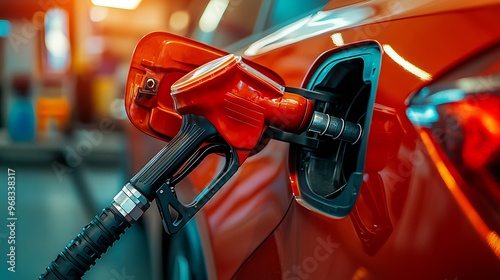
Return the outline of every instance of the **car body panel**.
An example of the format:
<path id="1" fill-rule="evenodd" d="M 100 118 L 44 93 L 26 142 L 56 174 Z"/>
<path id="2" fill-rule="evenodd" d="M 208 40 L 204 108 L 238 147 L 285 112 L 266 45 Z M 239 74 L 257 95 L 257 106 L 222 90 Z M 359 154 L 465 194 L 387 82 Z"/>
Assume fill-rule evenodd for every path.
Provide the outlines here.
<path id="1" fill-rule="evenodd" d="M 379 22 L 388 22 L 406 18 L 429 15 L 438 13 L 471 9 L 476 9 L 482 7 L 496 4 L 497 0 L 467 1 L 456 1 L 452 0 L 438 1 L 406 1 L 380 0 L 366 1 L 349 0 L 345 1 L 332 1 L 327 4 L 322 11 L 302 19 L 283 28 L 251 44 L 243 53 L 247 56 L 253 56 L 284 46 L 316 36 L 330 32 L 363 25 L 373 24 Z M 376 30 L 369 30 L 367 36 L 371 37 Z"/>
<path id="2" fill-rule="evenodd" d="M 205 255 L 207 262 L 207 273 L 211 279 L 230 279 L 241 265 L 275 229 L 287 212 L 293 196 L 289 184 L 289 175 L 287 171 L 288 161 L 288 144 L 271 140 L 261 152 L 247 159 L 240 169 L 233 177 L 204 207 L 196 216 L 196 220 L 206 235 L 201 236 Z M 204 161 L 192 172 L 188 178 L 190 185 L 200 191 L 209 183 L 223 163 L 223 159 L 219 157 L 209 157 Z"/>
<path id="3" fill-rule="evenodd" d="M 381 13 L 387 14 L 386 11 L 391 11 L 390 16 L 392 20 L 424 15 L 429 15 L 442 12 L 449 12 L 459 10 L 474 8 L 478 8 L 498 3 L 496 0 L 481 0 L 475 1 L 453 0 L 444 0 L 436 1 L 430 0 L 412 1 L 404 0 L 400 1 L 388 0 L 373 0 L 369 1 L 363 0 L 337 0 L 335 1 L 331 1 L 322 9 L 325 11 L 336 9 L 357 4 L 371 6 Z"/>
<path id="4" fill-rule="evenodd" d="M 213 261 L 206 266 L 211 279 L 384 279 L 493 279 L 500 274 L 498 244 L 491 245 L 470 220 L 466 209 L 458 202 L 434 164 L 434 158 L 429 153 L 421 132 L 414 127 L 406 115 L 408 97 L 454 67 L 482 50 L 500 42 L 500 4 L 496 1 L 481 1 L 470 4 L 465 1 L 443 1 L 439 4 L 432 4 L 428 1 L 416 6 L 410 1 L 399 1 L 401 12 L 391 13 L 390 18 L 359 22 L 360 26 L 328 30 L 321 34 L 269 48 L 249 58 L 277 72 L 289 86 L 307 85 L 308 71 L 322 53 L 360 41 L 373 40 L 383 48 L 382 65 L 376 98 L 376 106 L 388 109 L 401 124 L 401 137 L 395 154 L 388 156 L 382 167 L 377 166 L 380 154 L 369 151 L 387 150 L 384 135 L 380 136 L 375 129 L 370 132 L 362 191 L 354 211 L 345 219 L 334 219 L 300 203 L 300 192 L 297 199 L 292 199 L 291 187 L 296 181 L 293 174 L 288 171 L 288 144 L 272 141 L 257 155 L 248 159 L 237 174 L 199 214 L 196 221 L 207 231 L 202 237 L 206 259 Z M 375 200 L 377 209 L 381 207 L 388 213 L 388 225 L 393 229 L 386 238 L 360 238 L 362 227 L 377 227 L 372 215 L 370 200 Z M 189 178 L 195 188 L 203 189 L 221 161 L 215 158 L 195 171 Z M 373 122 L 385 122 L 383 115 L 374 114 Z M 390 1 L 368 1 L 365 5 L 386 4 Z M 366 251 L 369 242 L 377 247 L 373 252 Z M 325 9 L 333 8 L 336 4 L 330 4 Z"/>

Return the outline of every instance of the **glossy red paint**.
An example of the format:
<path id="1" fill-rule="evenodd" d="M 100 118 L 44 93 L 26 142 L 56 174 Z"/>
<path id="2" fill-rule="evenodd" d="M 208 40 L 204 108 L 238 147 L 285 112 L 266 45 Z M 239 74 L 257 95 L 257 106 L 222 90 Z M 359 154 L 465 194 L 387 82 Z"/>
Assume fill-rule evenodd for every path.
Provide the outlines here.
<path id="1" fill-rule="evenodd" d="M 288 186 L 287 159 L 288 144 L 270 141 L 263 150 L 273 151 L 253 156 L 245 162 L 245 168 L 241 169 L 207 205 L 195 218 L 205 227 L 213 229 L 208 235 L 202 236 L 207 263 L 213 262 L 208 271 L 212 278 L 229 278 L 275 227 L 283 217 L 291 200 L 291 192 Z M 179 130 L 181 116 L 174 110 L 174 102 L 170 94 L 172 84 L 192 70 L 205 63 L 221 57 L 228 53 L 186 38 L 163 32 L 156 32 L 147 35 L 138 43 L 133 55 L 129 72 L 125 97 L 126 110 L 130 120 L 138 129 L 147 134 L 166 141 L 173 137 Z M 292 131 L 304 129 L 304 119 L 309 119 L 312 112 L 310 102 L 299 96 L 292 94 L 272 91 L 274 98 L 264 96 L 270 91 L 264 91 L 259 104 L 271 112 L 282 112 L 283 108 L 294 112 L 285 114 L 267 116 L 266 122 Z M 193 193 L 200 193 L 216 175 L 223 162 L 222 157 L 209 157 L 198 166 L 179 190 L 179 196 L 193 197 Z M 243 61 L 277 83 L 283 85 L 283 80 L 273 71 L 245 59 Z M 154 94 L 142 93 L 138 89 L 145 88 L 147 78 L 153 78 L 157 81 Z M 233 246 L 238 245 L 239 250 L 222 254 L 221 251 Z M 213 98 L 205 98 L 205 103 L 213 101 Z M 301 111 L 301 118 L 294 118 L 298 115 L 296 111 Z M 189 95 L 183 102 L 188 104 L 190 99 Z M 215 267 L 223 267 L 224 269 L 212 269 Z M 245 218 L 246 214 L 253 218 Z M 214 254 L 221 257 L 213 258 Z M 240 185 L 236 190 L 234 185 Z"/>
<path id="2" fill-rule="evenodd" d="M 273 125 L 287 132 L 301 132 L 305 130 L 312 117 L 313 108 L 312 101 L 298 95 L 284 92 L 284 87 L 243 63 L 240 57 L 230 54 L 207 63 L 187 74 L 172 85 L 172 91 L 171 95 L 174 101 L 176 110 L 182 115 L 193 114 L 203 116 L 213 124 L 228 144 L 236 150 L 240 164 L 244 162 L 248 156 L 258 145 L 260 140 L 268 125 Z"/>
<path id="3" fill-rule="evenodd" d="M 210 279 L 488 279 L 500 279 L 500 243 L 497 233 L 490 229 L 469 199 L 447 168 L 439 148 L 427 131 L 415 128 L 406 115 L 408 97 L 483 50 L 500 42 L 500 3 L 496 1 L 365 1 L 331 1 L 321 13 L 349 12 L 362 13 L 363 17 L 342 27 L 334 28 L 335 22 L 323 22 L 324 30 L 312 36 L 307 26 L 295 28 L 296 36 L 287 41 L 276 38 L 276 44 L 269 43 L 273 37 L 268 37 L 263 47 L 248 58 L 273 70 L 290 86 L 307 85 L 309 74 L 321 59 L 322 53 L 336 51 L 339 46 L 370 40 L 379 44 L 383 50 L 381 70 L 366 157 L 364 182 L 355 209 L 347 218 L 337 219 L 320 213 L 302 202 L 295 172 L 289 169 L 289 145 L 271 140 L 261 152 L 248 159 L 238 172 L 199 213 L 196 218 L 199 227 Z M 213 156 L 202 163 L 188 178 L 186 192 L 203 190 L 216 173 L 223 160 Z M 148 112 L 138 110 L 131 115 L 138 114 L 145 124 L 135 124 L 147 132 Z M 139 61 L 132 62 L 140 76 L 145 72 Z M 142 75 L 134 84 L 141 87 L 144 82 Z M 158 132 L 149 132 L 158 137 Z"/>
<path id="4" fill-rule="evenodd" d="M 288 149 L 288 144 L 271 140 L 261 152 L 247 159 L 245 163 L 233 177 L 205 206 L 195 217 L 200 228 L 203 247 L 208 273 L 210 279 L 231 279 L 245 261 L 275 229 L 287 212 L 292 200 L 292 193 L 289 187 L 288 160 L 286 156 Z M 198 168 L 193 171 L 188 178 L 188 183 L 197 191 L 203 190 L 216 173 L 215 168 L 223 163 L 223 159 L 215 156 L 202 162 Z"/>
<path id="5" fill-rule="evenodd" d="M 413 15 L 408 18 L 396 15 L 392 21 L 390 17 L 376 23 L 369 23 L 327 33 L 265 52 L 253 59 L 273 69 L 284 78 L 287 84 L 307 84 L 299 78 L 304 77 L 322 52 L 337 48 L 331 35 L 338 32 L 346 44 L 367 40 L 376 40 L 383 48 L 382 66 L 376 99 L 376 105 L 391 109 L 392 117 L 382 114 L 374 114 L 365 167 L 366 171 L 362 192 L 355 209 L 347 219 L 334 219 L 307 208 L 297 197 L 281 224 L 239 271 L 235 279 L 252 279 L 258 267 L 268 272 L 261 275 L 281 275 L 286 279 L 496 279 L 500 276 L 499 245 L 494 232 L 486 228 L 465 195 L 458 195 L 459 187 L 452 184 L 443 172 L 435 155 L 429 148 L 429 141 L 418 132 L 406 116 L 406 98 L 452 68 L 484 49 L 500 42 L 500 23 L 497 19 L 500 8 L 498 3 L 483 7 L 483 2 L 472 9 L 463 1 L 443 1 L 436 10 L 428 8 L 409 9 L 399 14 Z M 378 123 L 396 122 L 395 118 L 399 119 L 401 127 L 396 138 L 386 139 L 387 131 L 380 129 Z M 325 243 L 330 244 L 331 254 L 325 256 L 317 253 L 315 249 Z M 397 1 L 403 11 L 410 1 Z M 371 1 L 368 5 L 374 5 L 385 1 Z M 365 232 L 360 239 L 360 230 Z M 296 181 L 292 172 L 292 182 Z"/>
<path id="6" fill-rule="evenodd" d="M 166 32 L 154 32 L 145 36 L 138 42 L 131 59 L 124 97 L 127 115 L 133 124 L 140 130 L 147 134 L 166 141 L 174 137 L 180 129 L 181 117 L 175 110 L 173 100 L 170 94 L 172 84 L 192 70 L 208 62 L 228 54 L 224 51 L 190 39 Z M 272 71 L 264 67 L 245 60 L 244 61 L 278 83 L 283 84 L 282 79 Z M 147 85 L 149 78 L 151 83 Z"/>

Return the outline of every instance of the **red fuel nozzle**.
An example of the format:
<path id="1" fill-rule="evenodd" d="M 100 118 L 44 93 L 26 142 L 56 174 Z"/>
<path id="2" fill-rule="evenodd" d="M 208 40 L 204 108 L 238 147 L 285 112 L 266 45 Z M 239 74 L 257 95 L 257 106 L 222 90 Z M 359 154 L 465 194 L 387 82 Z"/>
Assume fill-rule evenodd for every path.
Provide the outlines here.
<path id="1" fill-rule="evenodd" d="M 226 142 L 238 151 L 240 163 L 244 161 L 250 152 L 255 148 L 267 126 L 272 126 L 287 132 L 300 133 L 307 129 L 313 114 L 313 102 L 297 94 L 283 92 L 285 88 L 243 62 L 239 56 L 230 54 L 214 60 L 190 72 L 171 86 L 172 94 L 177 112 L 182 115 L 192 114 L 205 117 L 213 124 Z"/>
<path id="2" fill-rule="evenodd" d="M 144 214 L 153 199 L 156 199 L 166 232 L 173 234 L 179 231 L 213 196 L 234 174 L 258 144 L 268 126 L 287 132 L 298 134 L 307 131 L 354 143 L 360 139 L 362 131 L 361 126 L 314 110 L 312 101 L 300 95 L 286 92 L 283 86 L 244 63 L 240 57 L 229 54 L 201 66 L 185 75 L 171 86 L 171 95 L 174 101 L 176 110 L 182 117 L 182 123 L 179 131 L 172 140 L 133 177 L 113 199 L 111 205 L 107 207 L 74 238 L 49 266 L 39 279 L 81 278 L 102 254 L 119 238 L 121 234 Z M 134 81 L 127 92 L 138 92 L 126 100 L 129 116 L 139 123 L 150 113 L 148 126 L 160 119 L 167 121 L 177 120 L 176 114 L 171 111 L 158 115 L 153 106 L 165 101 L 165 96 L 160 96 L 162 86 L 157 83 L 164 75 L 145 71 L 151 77 L 142 82 L 146 77 L 142 70 L 134 69 L 129 76 Z M 180 201 L 176 194 L 176 184 L 181 181 L 208 155 L 214 153 L 223 155 L 226 160 L 220 174 L 201 192 L 190 202 L 186 204 Z M 146 125 L 140 124 L 138 128 L 156 136 Z M 141 65 L 151 66 L 150 61 L 141 59 Z M 161 130 L 168 136 L 172 130 Z M 160 71 L 167 76 L 171 74 L 164 71 L 159 67 Z M 139 88 L 137 84 L 143 84 L 145 88 Z M 142 109 L 152 107 L 151 112 Z"/>

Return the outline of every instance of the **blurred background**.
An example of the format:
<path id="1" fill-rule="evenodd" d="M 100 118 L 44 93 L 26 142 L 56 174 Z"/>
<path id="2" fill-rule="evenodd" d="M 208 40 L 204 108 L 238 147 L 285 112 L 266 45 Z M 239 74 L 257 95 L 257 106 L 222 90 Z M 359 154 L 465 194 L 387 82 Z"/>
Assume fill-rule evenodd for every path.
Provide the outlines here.
<path id="1" fill-rule="evenodd" d="M 153 31 L 166 31 L 193 38 L 233 52 L 281 27 L 320 9 L 328 1 L 322 0 L 169 0 L 18 0 L 14 1 L 0 1 L 0 183 L 0 220 L 7 225 L 7 168 L 15 170 L 16 182 L 16 273 L 7 271 L 8 229 L 5 225 L 0 226 L 0 279 L 35 279 L 60 251 L 102 207 L 107 206 L 117 192 L 165 143 L 143 134 L 131 125 L 126 116 L 122 98 L 130 59 L 136 44 L 142 36 Z M 108 252 L 88 274 L 87 279 L 162 279 L 162 254 L 168 241 L 162 234 L 161 221 L 153 205 L 144 220 L 134 227 Z"/>

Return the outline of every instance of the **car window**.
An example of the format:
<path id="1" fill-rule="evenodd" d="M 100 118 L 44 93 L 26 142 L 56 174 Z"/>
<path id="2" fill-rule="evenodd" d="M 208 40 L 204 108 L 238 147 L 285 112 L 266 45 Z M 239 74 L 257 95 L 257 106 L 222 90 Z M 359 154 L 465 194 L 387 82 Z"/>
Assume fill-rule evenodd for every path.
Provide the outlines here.
<path id="1" fill-rule="evenodd" d="M 330 1 L 326 0 L 306 0 L 308 1 L 300 0 L 276 0 L 273 8 L 270 14 L 268 21 L 267 28 L 284 23 L 290 20 L 290 19 L 295 20 L 322 7 Z"/>
<path id="2" fill-rule="evenodd" d="M 310 0 L 306 1 L 302 0 L 230 0 L 217 26 L 212 32 L 204 32 L 198 28 L 193 36 L 194 38 L 215 46 L 223 48 L 256 34 L 261 34 L 266 31 L 277 27 L 285 25 L 314 12 L 322 8 L 329 0 Z"/>
<path id="3" fill-rule="evenodd" d="M 254 31 L 255 26 L 259 19 L 259 15 L 263 4 L 265 5 L 266 0 L 262 1 L 263 0 L 232 0 L 228 6 L 216 30 L 215 31 L 213 44 L 220 46 L 225 46 L 251 35 Z"/>

